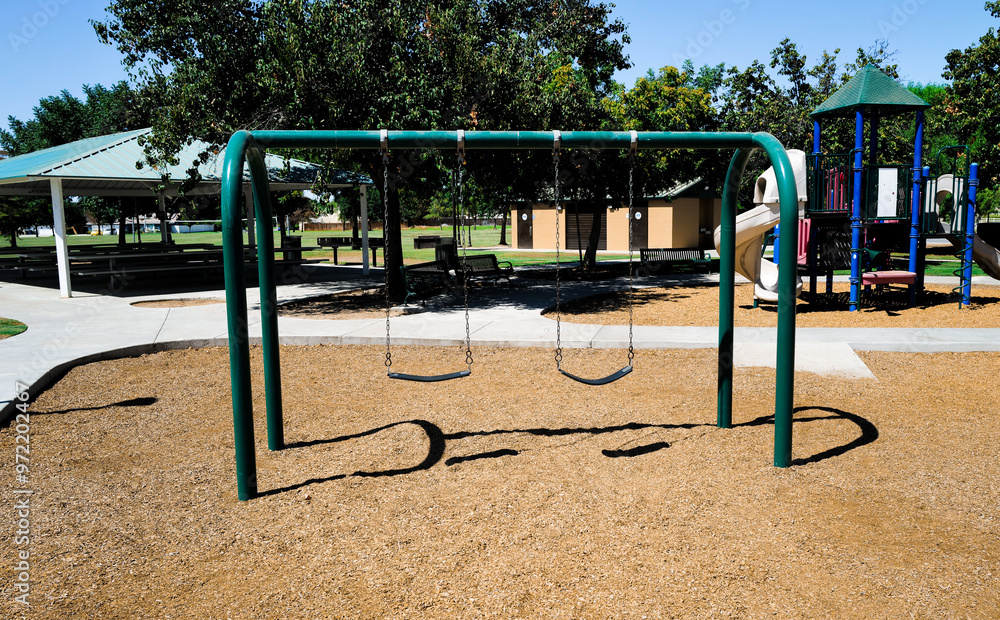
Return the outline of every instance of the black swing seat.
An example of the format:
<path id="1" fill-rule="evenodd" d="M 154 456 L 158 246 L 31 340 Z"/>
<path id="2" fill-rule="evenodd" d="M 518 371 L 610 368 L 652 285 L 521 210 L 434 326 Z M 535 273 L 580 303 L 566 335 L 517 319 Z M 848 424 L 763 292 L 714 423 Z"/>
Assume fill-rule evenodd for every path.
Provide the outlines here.
<path id="1" fill-rule="evenodd" d="M 467 370 L 437 375 L 418 375 L 402 373 L 389 372 L 388 377 L 392 379 L 396 379 L 421 382 L 436 382 L 443 381 L 465 377 L 471 375 L 471 370 Z"/>
<path id="2" fill-rule="evenodd" d="M 632 365 L 628 365 L 614 373 L 605 377 L 596 379 L 589 379 L 580 377 L 559 368 L 559 372 L 568 377 L 578 382 L 590 385 L 604 385 L 615 381 L 623 377 L 632 372 L 633 368 Z"/>

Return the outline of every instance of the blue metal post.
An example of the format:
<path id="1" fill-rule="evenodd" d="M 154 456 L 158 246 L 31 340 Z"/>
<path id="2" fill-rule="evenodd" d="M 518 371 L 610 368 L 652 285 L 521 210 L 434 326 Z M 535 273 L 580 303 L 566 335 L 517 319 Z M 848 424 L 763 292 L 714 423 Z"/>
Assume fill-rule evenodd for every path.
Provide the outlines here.
<path id="1" fill-rule="evenodd" d="M 772 255 L 772 261 L 776 264 L 780 264 L 780 251 L 779 253 L 780 245 L 780 224 L 774 227 L 773 240 L 772 246 L 773 250 Z"/>
<path id="2" fill-rule="evenodd" d="M 913 273 L 917 273 L 919 265 L 918 256 L 922 210 L 921 197 L 922 145 L 924 125 L 924 110 L 916 112 L 916 120 L 914 150 L 914 161 L 912 171 L 911 206 L 911 223 L 909 245 L 909 253 L 908 270 Z M 910 305 L 915 306 L 918 292 L 918 282 L 916 281 L 910 287 Z"/>
<path id="3" fill-rule="evenodd" d="M 863 138 L 864 118 L 862 110 L 858 109 L 856 113 L 854 162 L 854 182 L 851 221 L 852 232 L 850 289 L 849 310 L 853 312 L 858 309 L 860 286 L 861 215 L 863 157 Z"/>
<path id="4" fill-rule="evenodd" d="M 963 264 L 963 280 L 961 305 L 968 306 L 971 302 L 971 285 L 974 241 L 975 233 L 974 229 L 976 213 L 976 196 L 978 184 L 978 163 L 970 164 L 968 195 L 966 206 L 966 226 L 965 237 L 966 243 Z"/>
<path id="5" fill-rule="evenodd" d="M 812 204 L 812 201 L 820 196 L 820 189 L 823 185 L 819 165 L 820 146 L 821 140 L 821 126 L 818 120 L 814 120 L 813 137 L 813 153 L 816 163 L 813 167 L 813 186 L 814 190 L 808 198 L 807 207 L 818 208 L 822 205 Z M 818 266 L 817 260 L 818 248 L 818 231 L 810 225 L 809 253 L 808 262 L 810 281 L 809 287 L 811 295 L 814 299 L 817 292 Z"/>

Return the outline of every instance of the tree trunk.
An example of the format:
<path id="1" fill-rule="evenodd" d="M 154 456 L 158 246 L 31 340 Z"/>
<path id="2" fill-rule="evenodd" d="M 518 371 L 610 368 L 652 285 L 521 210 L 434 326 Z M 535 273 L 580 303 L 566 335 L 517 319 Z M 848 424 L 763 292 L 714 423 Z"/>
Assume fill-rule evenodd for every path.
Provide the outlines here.
<path id="1" fill-rule="evenodd" d="M 9 237 L 11 246 L 13 248 L 17 248 L 17 232 L 19 232 L 15 229 L 14 231 L 10 233 Z"/>
<path id="2" fill-rule="evenodd" d="M 391 182 L 387 193 L 387 206 L 383 215 L 383 262 L 388 298 L 394 302 L 404 301 L 406 293 L 401 269 L 403 262 L 401 235 L 401 214 L 398 188 L 392 187 Z M 379 159 L 378 163 L 372 163 L 373 178 L 382 179 L 384 174 L 384 166 Z M 390 161 L 389 175 L 393 175 L 395 171 Z M 382 186 L 379 191 L 385 192 L 386 188 Z"/>
<path id="3" fill-rule="evenodd" d="M 383 224 L 384 256 L 384 268 L 387 272 L 388 297 L 394 301 L 402 301 L 405 297 L 405 287 L 401 270 L 403 263 L 401 236 L 401 221 L 399 195 L 398 190 L 390 189 L 389 193 L 388 216 Z"/>
<path id="4" fill-rule="evenodd" d="M 508 217 L 509 210 L 507 206 L 510 204 L 508 200 L 504 202 L 504 207 L 502 211 L 502 218 L 500 236 L 499 245 L 504 246 L 508 245 L 506 238 L 506 229 Z"/>
<path id="5" fill-rule="evenodd" d="M 596 266 L 596 254 L 600 239 L 602 230 L 602 214 L 605 207 L 601 201 L 593 201 L 590 204 L 593 215 L 593 222 L 588 239 L 587 247 L 583 262 L 583 271 L 592 271 Z"/>

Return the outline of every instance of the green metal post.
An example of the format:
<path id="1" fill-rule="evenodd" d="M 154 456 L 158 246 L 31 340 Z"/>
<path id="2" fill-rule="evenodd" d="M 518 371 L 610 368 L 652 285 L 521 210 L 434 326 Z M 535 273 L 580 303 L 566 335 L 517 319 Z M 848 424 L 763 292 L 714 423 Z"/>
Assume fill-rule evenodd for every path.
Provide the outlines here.
<path id="1" fill-rule="evenodd" d="M 718 371 L 717 410 L 717 426 L 721 428 L 732 428 L 732 385 L 733 377 L 735 261 L 736 216 L 739 187 L 752 149 L 739 149 L 734 154 L 727 172 L 722 198 L 720 230 L 720 285 Z"/>
<path id="2" fill-rule="evenodd" d="M 262 318 L 262 340 L 268 449 L 279 450 L 284 447 L 279 341 L 277 319 L 277 298 L 274 277 L 274 248 L 269 183 L 262 151 L 257 148 L 251 148 L 246 152 L 251 174 L 256 216 L 257 238 L 258 279 Z"/>
<path id="3" fill-rule="evenodd" d="M 771 135 L 758 133 L 754 137 L 754 142 L 766 152 L 774 169 L 779 191 L 780 213 L 780 222 L 785 238 L 779 250 L 778 311 L 775 409 L 774 466 L 787 467 L 791 465 L 792 447 L 792 421 L 794 402 L 794 374 L 797 267 L 798 225 L 797 189 L 791 163 L 779 141 Z"/>
<path id="4" fill-rule="evenodd" d="M 248 332 L 246 286 L 244 262 L 241 209 L 244 154 L 251 139 L 250 132 L 241 131 L 234 134 L 229 141 L 224 158 L 221 212 L 222 222 L 224 268 L 227 304 L 227 319 L 232 389 L 237 486 L 239 500 L 249 500 L 257 495 L 256 463 L 255 456 Z"/>

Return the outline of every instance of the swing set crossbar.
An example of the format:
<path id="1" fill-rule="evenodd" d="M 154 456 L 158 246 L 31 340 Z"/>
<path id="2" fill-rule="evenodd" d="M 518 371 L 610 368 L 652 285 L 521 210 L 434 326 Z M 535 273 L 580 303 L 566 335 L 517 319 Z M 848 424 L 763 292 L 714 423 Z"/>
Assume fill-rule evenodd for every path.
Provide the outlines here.
<path id="1" fill-rule="evenodd" d="M 779 194 L 782 230 L 792 237 L 780 246 L 775 402 L 774 466 L 791 466 L 795 331 L 797 223 L 797 191 L 790 161 L 781 143 L 770 134 L 743 132 L 639 132 L 636 140 L 632 132 L 480 131 L 244 131 L 235 132 L 227 144 L 222 172 L 222 228 L 238 498 L 244 501 L 258 496 L 249 349 L 248 316 L 241 209 L 245 166 L 249 168 L 258 231 L 259 281 L 268 448 L 275 451 L 284 447 L 276 289 L 273 273 L 274 257 L 272 235 L 261 223 L 271 222 L 272 212 L 264 149 L 400 149 L 527 149 L 552 150 L 556 143 L 563 149 L 584 148 L 592 150 L 721 149 L 734 151 L 724 184 L 721 210 L 718 426 L 727 428 L 732 426 L 732 392 L 735 266 L 735 225 L 738 190 L 750 155 L 754 149 L 763 149 L 775 171 Z M 611 381 L 629 373 L 631 364 L 604 379 L 589 380 L 562 373 L 584 383 Z M 468 371 L 415 379 L 428 381 L 465 376 Z"/>

